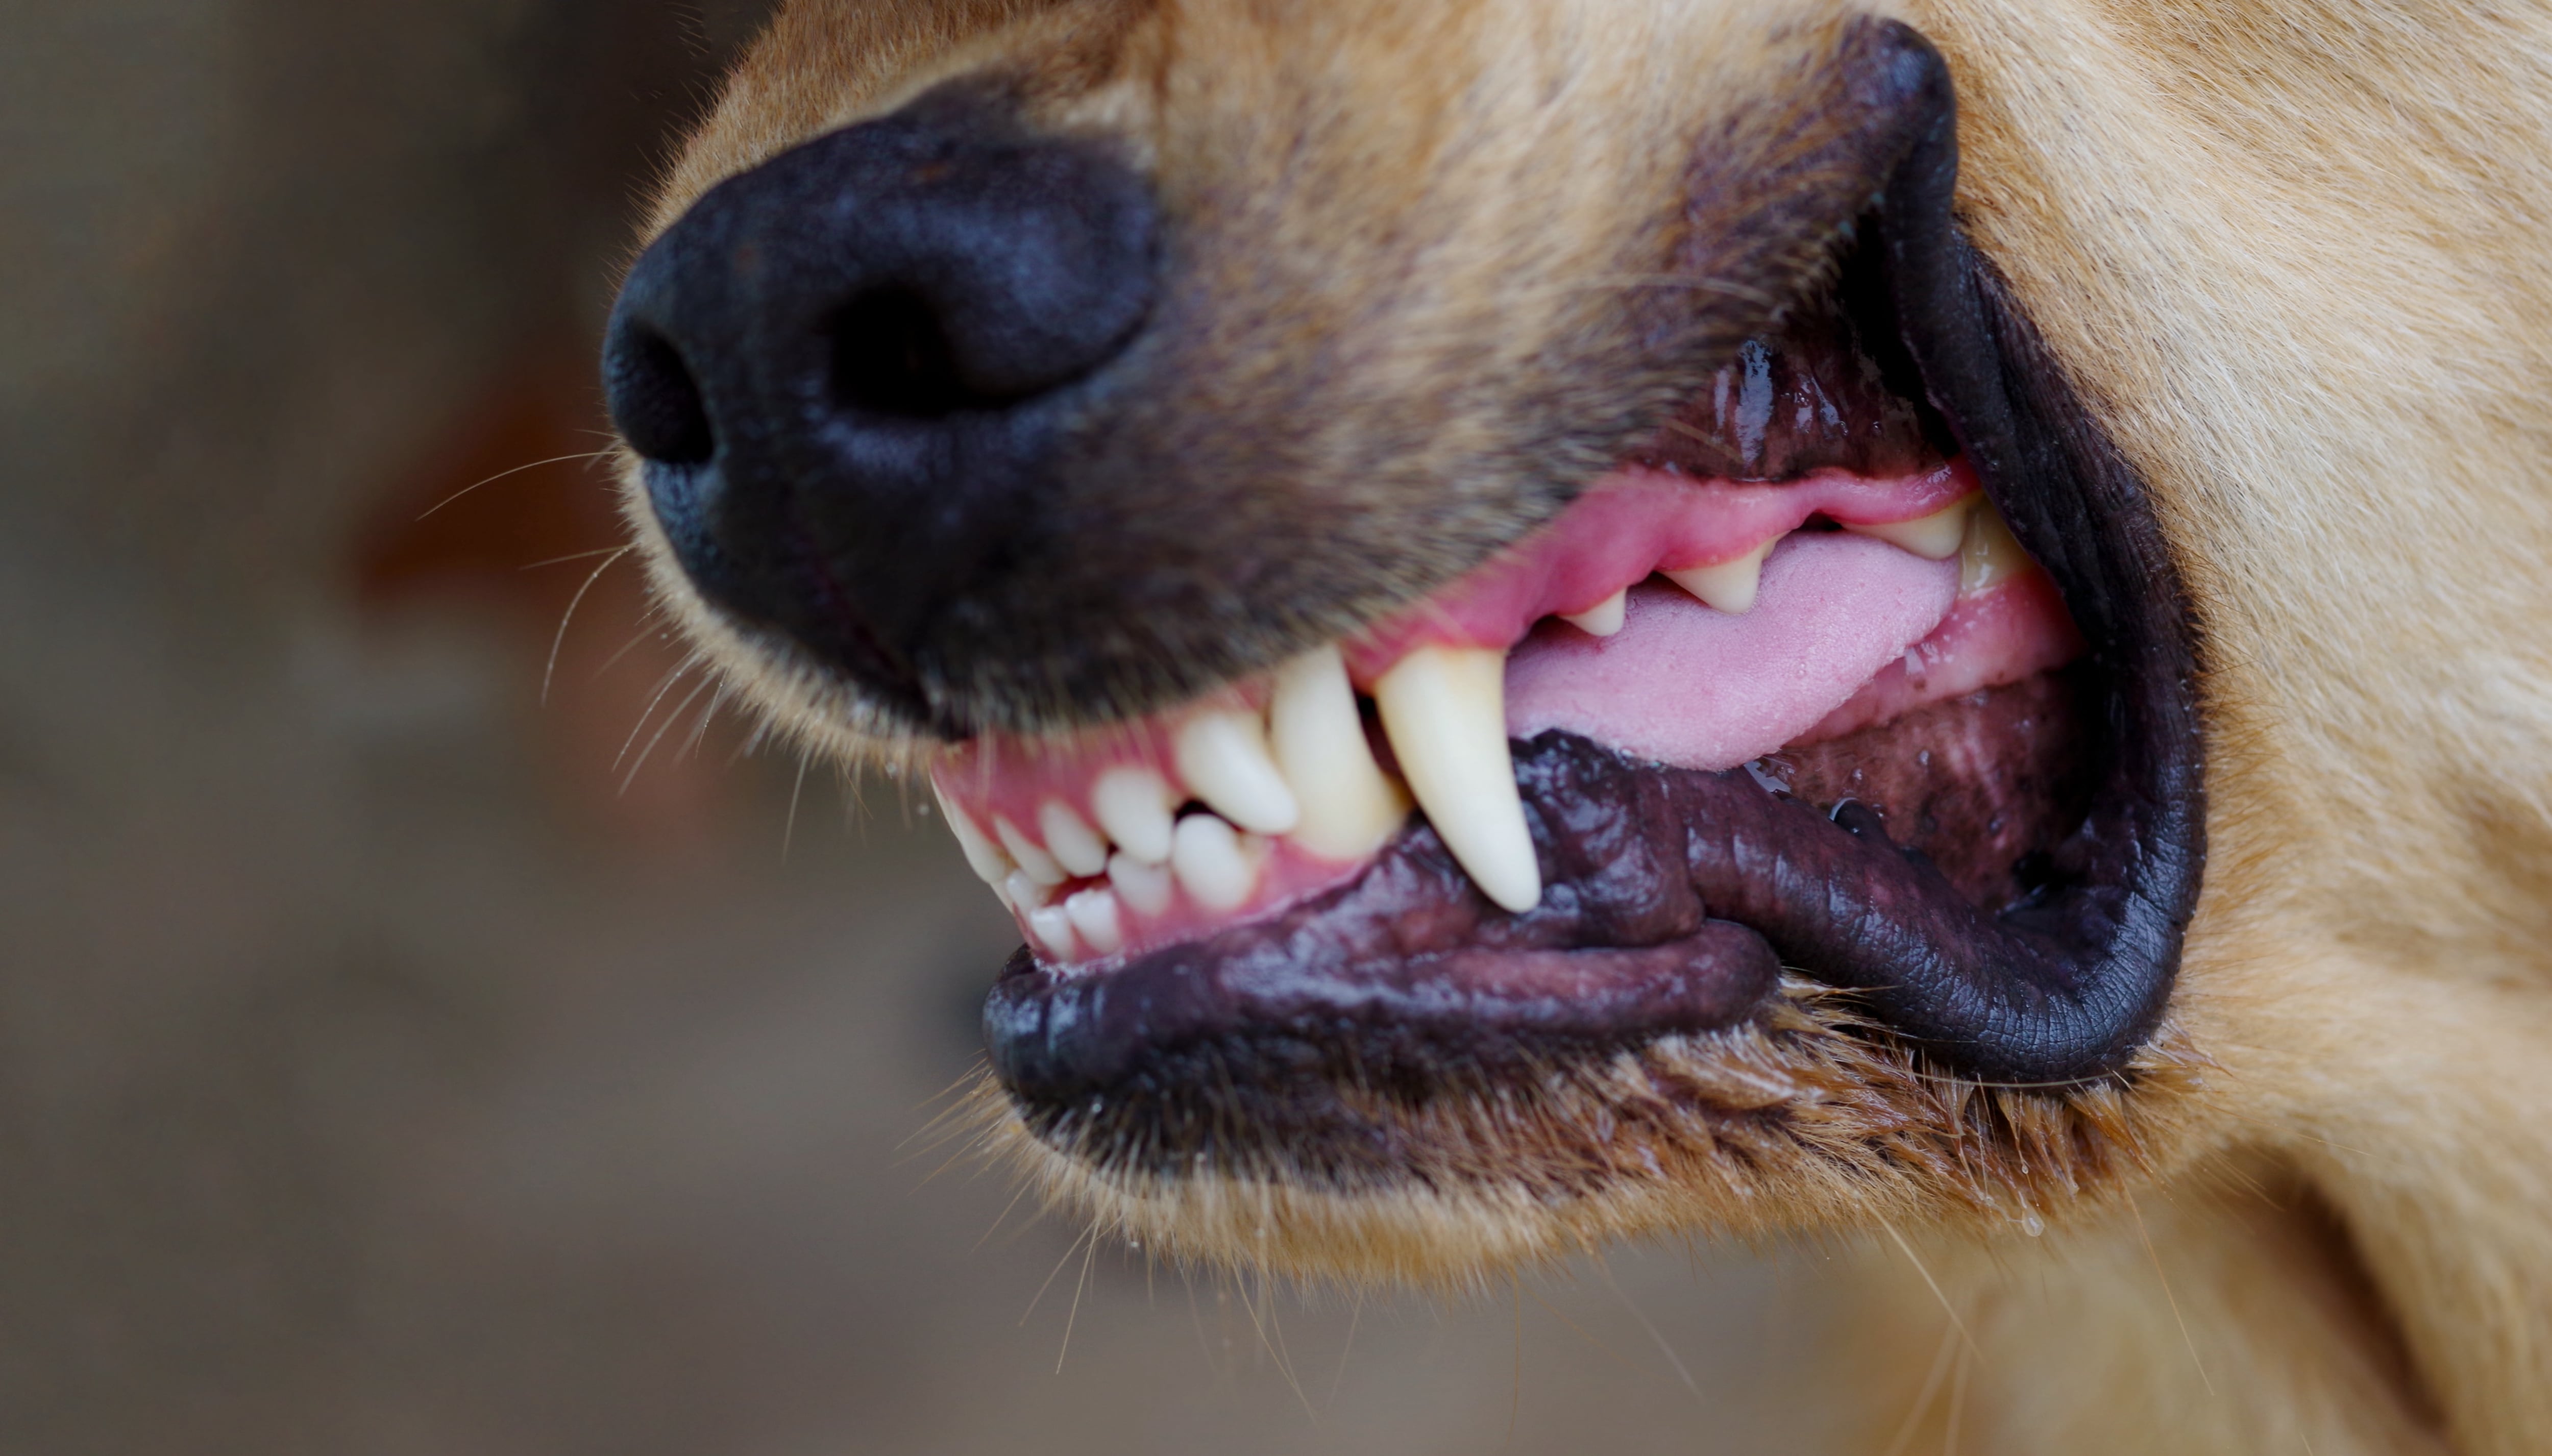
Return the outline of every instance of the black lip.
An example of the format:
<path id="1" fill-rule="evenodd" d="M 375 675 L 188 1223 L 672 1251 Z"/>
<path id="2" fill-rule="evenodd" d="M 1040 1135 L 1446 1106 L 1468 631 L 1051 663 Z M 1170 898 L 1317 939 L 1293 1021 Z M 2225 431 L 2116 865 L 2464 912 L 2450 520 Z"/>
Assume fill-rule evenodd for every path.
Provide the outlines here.
<path id="1" fill-rule="evenodd" d="M 1954 88 L 1940 54 L 1914 30 L 1879 22 L 1855 50 L 1858 98 L 1916 112 L 1906 150 L 1886 166 L 1878 228 L 1891 306 L 1928 396 L 2025 546 L 2050 570 L 2084 636 L 2101 780 L 2079 829 L 2059 847 L 2042 890 L 1999 913 L 1978 909 L 1869 826 L 1835 822 L 1739 773 L 1703 774 L 1633 765 L 1586 741 L 1546 734 L 1518 754 L 1547 887 L 1542 908 L 1506 917 L 1478 898 L 1424 824 L 1414 827 L 1354 884 L 1277 915 L 1094 976 L 1055 971 L 1020 954 L 992 992 L 984 1021 L 994 1069 L 1035 1129 L 1059 1141 L 1105 1133 L 1113 1158 L 1167 1170 L 1246 1144 L 1283 1147 L 1295 1171 L 1388 1170 L 1393 1133 L 1374 1096 L 1427 1097 L 1512 1079 L 1539 1065 L 1733 1023 L 1757 1012 L 1782 965 L 1856 993 L 1873 1021 L 1947 1071 L 1995 1084 L 2068 1085 L 2117 1075 L 2151 1036 L 2168 1002 L 2204 865 L 2204 744 L 2197 691 L 2198 634 L 2145 487 L 2074 393 L 1998 272 L 1967 241 L 1952 209 L 1958 160 Z"/>

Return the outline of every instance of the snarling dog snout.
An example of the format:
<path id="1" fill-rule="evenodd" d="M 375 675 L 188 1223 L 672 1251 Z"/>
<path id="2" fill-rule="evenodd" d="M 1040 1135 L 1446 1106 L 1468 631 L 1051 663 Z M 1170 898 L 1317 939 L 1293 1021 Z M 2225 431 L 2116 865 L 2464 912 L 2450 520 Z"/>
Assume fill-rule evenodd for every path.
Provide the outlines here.
<path id="1" fill-rule="evenodd" d="M 962 94 L 937 97 L 800 146 L 715 188 L 645 254 L 630 277 L 608 336 L 605 370 L 612 414 L 644 464 L 653 508 L 681 565 L 703 595 L 744 621 L 780 629 L 871 694 L 911 712 L 924 711 L 915 651 L 930 619 L 1015 551 L 1049 489 L 1072 425 L 1098 407 L 1106 370 L 1137 333 L 1154 299 L 1157 214 L 1144 179 L 1094 145 L 1025 136 L 999 105 Z"/>

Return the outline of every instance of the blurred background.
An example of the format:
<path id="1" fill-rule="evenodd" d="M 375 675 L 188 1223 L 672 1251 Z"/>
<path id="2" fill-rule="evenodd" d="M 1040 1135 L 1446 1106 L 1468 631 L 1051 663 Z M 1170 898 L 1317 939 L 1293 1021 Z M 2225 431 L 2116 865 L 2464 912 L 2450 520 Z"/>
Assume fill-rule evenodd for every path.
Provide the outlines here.
<path id="1" fill-rule="evenodd" d="M 590 359 L 645 183 L 763 15 L 752 0 L 0 0 L 0 1448 L 13 1452 L 509 1453 L 1800 1451 L 1820 1448 L 1819 1412 L 1780 1380 L 1807 1360 L 1822 1313 L 1820 1254 L 1629 1249 L 1468 1304 L 1310 1296 L 1163 1270 L 1012 1202 L 1013 1183 L 923 1130 L 977 1061 L 976 1000 L 1012 941 L 1004 916 L 895 789 L 757 754 L 648 623 L 634 571 L 596 568 L 618 539 Z"/>

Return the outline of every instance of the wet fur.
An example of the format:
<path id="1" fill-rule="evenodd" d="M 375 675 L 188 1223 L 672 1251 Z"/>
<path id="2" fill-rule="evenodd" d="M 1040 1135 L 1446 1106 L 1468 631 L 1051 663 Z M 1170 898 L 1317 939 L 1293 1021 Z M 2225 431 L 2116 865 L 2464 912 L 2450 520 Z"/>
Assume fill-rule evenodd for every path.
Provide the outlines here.
<path id="1" fill-rule="evenodd" d="M 1353 1194 L 1228 1180 L 1164 1188 L 1030 1139 L 988 1093 L 991 1125 L 1069 1204 L 1184 1257 L 1454 1285 L 1626 1234 L 1679 1228 L 1865 1234 L 1867 1310 L 1819 1389 L 1864 1401 L 1873 1451 L 1899 1432 L 1971 1451 L 2532 1452 L 2552 1435 L 2552 24 L 2540 9 L 2300 3 L 2163 6 L 1948 1 L 1895 8 L 1947 54 L 1961 89 L 1964 217 L 2103 425 L 2155 491 L 2208 635 L 2212 864 L 2170 1020 L 2125 1093 L 1981 1089 L 1944 1081 L 1842 1031 L 1843 1006 L 1801 986 L 1755 1025 L 1573 1071 L 1493 1120 L 1466 1104 L 1428 1111 L 1445 1165 L 1504 1177 Z M 895 5 L 801 0 L 786 9 L 664 190 L 663 220 L 714 181 L 816 132 L 881 112 L 948 77 L 998 72 L 1040 126 L 1115 139 L 1156 168 L 1175 217 L 1209 220 L 1192 260 L 1228 311 L 1200 315 L 1179 347 L 1247 412 L 1239 444 L 1182 436 L 1164 403 L 1165 449 L 1223 452 L 1279 439 L 1251 526 L 1281 541 L 1330 536 L 1307 503 L 1352 512 L 1374 552 L 1307 551 L 1281 601 L 1231 602 L 1194 636 L 1135 643 L 1113 665 L 971 687 L 1023 727 L 1156 705 L 1420 593 L 1540 518 L 1734 326 L 1747 295 L 1793 286 L 1811 256 L 1751 257 L 1723 314 L 1686 288 L 1680 334 L 1643 333 L 1669 296 L 1617 284 L 1686 255 L 1671 199 L 1695 137 L 1762 162 L 1794 154 L 1801 106 L 1846 15 L 1817 3 L 1624 3 Z M 658 585 L 707 654 L 809 749 L 893 767 L 927 751 L 908 728 L 708 615 L 657 549 Z M 1285 373 L 1288 337 L 1347 339 L 1340 387 L 1429 411 L 1388 417 Z M 1222 526 L 1190 518 L 1142 543 L 1166 572 L 1212 565 Z M 1656 1166 L 1623 1167 L 1591 1135 L 1625 1107 L 1645 1108 Z"/>

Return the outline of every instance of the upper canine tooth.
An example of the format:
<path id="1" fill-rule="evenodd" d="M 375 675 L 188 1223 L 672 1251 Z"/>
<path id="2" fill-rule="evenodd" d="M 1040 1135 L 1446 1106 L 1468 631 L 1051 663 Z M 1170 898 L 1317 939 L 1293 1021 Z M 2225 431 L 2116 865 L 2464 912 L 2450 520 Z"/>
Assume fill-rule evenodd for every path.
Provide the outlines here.
<path id="1" fill-rule="evenodd" d="M 1627 586 L 1583 613 L 1561 614 L 1561 619 L 1598 638 L 1609 638 L 1621 631 L 1626 622 L 1627 606 Z"/>
<path id="2" fill-rule="evenodd" d="M 1208 910 L 1230 910 L 1246 902 L 1257 886 L 1258 865 L 1230 824 L 1215 814 L 1192 814 L 1178 821 L 1171 863 L 1179 883 L 1191 897 Z"/>
<path id="3" fill-rule="evenodd" d="M 1959 554 L 1967 535 L 1968 512 L 1979 496 L 1973 493 L 1927 516 L 1896 522 L 1846 526 L 1845 530 L 1882 540 L 1929 560 L 1943 561 Z"/>
<path id="4" fill-rule="evenodd" d="M 1695 597 L 1719 611 L 1735 615 L 1750 612 L 1758 595 L 1762 565 L 1779 538 L 1764 542 L 1743 556 L 1724 562 L 1663 572 L 1667 577 Z"/>
<path id="5" fill-rule="evenodd" d="M 1293 831 L 1301 815 L 1296 796 L 1270 755 L 1260 717 L 1244 709 L 1215 709 L 1198 714 L 1179 729 L 1175 743 L 1176 764 L 1187 787 L 1217 813 L 1243 827 L 1270 835 Z"/>
<path id="6" fill-rule="evenodd" d="M 965 811 L 954 804 L 935 782 L 932 786 L 943 816 L 958 842 L 971 870 L 988 884 L 999 886 L 1014 869 L 1010 856 L 994 843 Z"/>
<path id="7" fill-rule="evenodd" d="M 1171 853 L 1176 799 L 1165 778 L 1148 768 L 1121 766 L 1105 771 L 1094 783 L 1091 796 L 1093 810 L 1103 831 L 1126 854 L 1146 865 L 1165 865 Z"/>
<path id="8" fill-rule="evenodd" d="M 1430 647 L 1411 652 L 1378 680 L 1374 689 L 1382 721 L 1408 785 L 1453 856 L 1489 898 L 1510 911 L 1521 912 L 1539 903 L 1542 884 L 1514 775 L 1502 697 L 1505 654 L 1499 649 Z"/>
<path id="9" fill-rule="evenodd" d="M 1960 591 L 1965 594 L 1979 591 L 2031 569 L 2036 564 L 2013 535 L 1999 510 L 1988 501 L 1973 511 L 1962 552 Z"/>
<path id="10" fill-rule="evenodd" d="M 1023 872 L 1035 883 L 1049 885 L 1059 884 L 1068 878 L 1061 867 L 1046 850 L 1023 836 L 1007 818 L 996 817 L 995 830 L 1002 844 Z"/>
<path id="11" fill-rule="evenodd" d="M 1357 860 L 1380 846 L 1405 819 L 1410 804 L 1404 791 L 1375 764 L 1341 656 L 1335 647 L 1325 647 L 1295 659 L 1276 671 L 1269 720 L 1274 759 L 1300 806 L 1299 822 L 1290 837 L 1307 850 L 1328 860 Z"/>
<path id="12" fill-rule="evenodd" d="M 1039 810 L 1039 826 L 1049 853 L 1061 867 L 1075 877 L 1093 876 L 1104 872 L 1108 856 L 1107 842 L 1071 807 L 1060 800 L 1048 800 Z"/>

